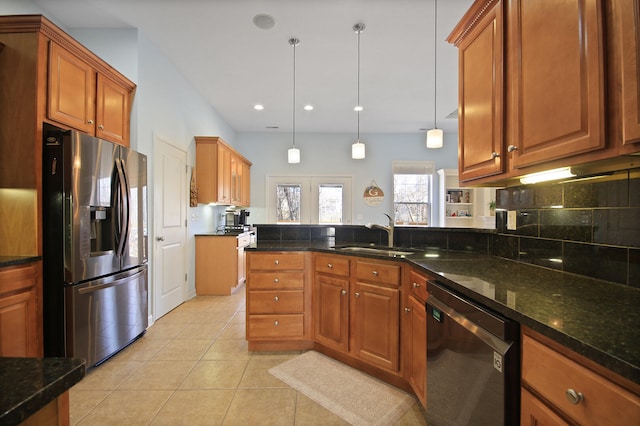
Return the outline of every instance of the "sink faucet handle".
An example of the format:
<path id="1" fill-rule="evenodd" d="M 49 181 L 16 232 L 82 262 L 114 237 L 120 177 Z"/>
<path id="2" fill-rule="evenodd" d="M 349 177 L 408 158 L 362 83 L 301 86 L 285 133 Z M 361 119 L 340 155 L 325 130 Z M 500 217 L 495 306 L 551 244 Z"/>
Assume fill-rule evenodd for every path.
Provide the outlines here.
<path id="1" fill-rule="evenodd" d="M 385 213 L 383 214 L 388 218 L 389 222 L 389 224 L 391 227 L 394 223 L 394 222 L 393 218 L 389 215 Z"/>

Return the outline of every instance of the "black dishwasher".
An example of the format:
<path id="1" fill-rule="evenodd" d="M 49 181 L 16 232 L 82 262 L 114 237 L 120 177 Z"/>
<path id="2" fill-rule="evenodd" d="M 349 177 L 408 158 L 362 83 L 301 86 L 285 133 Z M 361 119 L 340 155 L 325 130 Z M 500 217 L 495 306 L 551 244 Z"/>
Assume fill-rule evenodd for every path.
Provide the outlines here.
<path id="1" fill-rule="evenodd" d="M 426 417 L 428 426 L 497 425 L 519 425 L 520 366 L 519 355 L 519 324 L 499 316 L 461 297 L 440 284 L 430 281 L 427 285 L 429 296 L 426 303 L 427 313 L 427 404 Z"/>

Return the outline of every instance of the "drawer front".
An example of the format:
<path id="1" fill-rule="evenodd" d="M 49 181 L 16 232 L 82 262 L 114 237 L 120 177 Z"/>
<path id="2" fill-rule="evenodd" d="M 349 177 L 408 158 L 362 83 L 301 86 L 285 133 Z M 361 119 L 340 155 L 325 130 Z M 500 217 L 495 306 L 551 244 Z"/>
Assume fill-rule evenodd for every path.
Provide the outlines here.
<path id="1" fill-rule="evenodd" d="M 253 270 L 304 270 L 304 253 L 294 252 L 269 252 L 267 253 L 251 253 L 250 262 L 250 269 Z"/>
<path id="2" fill-rule="evenodd" d="M 524 335 L 522 345 L 522 380 L 557 408 L 579 423 L 584 424 L 625 424 L 630 419 L 640 419 L 640 397 L 634 395 L 579 364 L 528 336 Z M 582 393 L 584 399 L 576 404 L 570 403 L 566 395 L 567 390 L 573 390 Z"/>
<path id="3" fill-rule="evenodd" d="M 414 271 L 410 271 L 410 289 L 411 293 L 418 299 L 424 302 L 426 301 L 428 296 L 427 289 L 427 277 Z"/>
<path id="4" fill-rule="evenodd" d="M 316 255 L 314 269 L 316 273 L 325 273 L 340 276 L 349 276 L 349 257 L 345 256 Z"/>
<path id="5" fill-rule="evenodd" d="M 249 315 L 249 321 L 247 329 L 248 333 L 247 339 L 251 340 L 291 340 L 304 338 L 304 314 L 297 314 L 281 315 L 275 314 L 273 315 Z"/>
<path id="6" fill-rule="evenodd" d="M 304 292 L 301 290 L 295 290 L 293 291 L 253 291 L 249 292 L 249 299 L 248 304 L 249 314 L 293 313 L 304 313 Z"/>
<path id="7" fill-rule="evenodd" d="M 363 261 L 356 261 L 356 276 L 358 280 L 399 286 L 401 273 L 401 267 L 398 265 L 383 264 Z"/>
<path id="8" fill-rule="evenodd" d="M 248 276 L 247 283 L 249 290 L 274 289 L 302 289 L 304 286 L 304 272 L 251 272 Z"/>

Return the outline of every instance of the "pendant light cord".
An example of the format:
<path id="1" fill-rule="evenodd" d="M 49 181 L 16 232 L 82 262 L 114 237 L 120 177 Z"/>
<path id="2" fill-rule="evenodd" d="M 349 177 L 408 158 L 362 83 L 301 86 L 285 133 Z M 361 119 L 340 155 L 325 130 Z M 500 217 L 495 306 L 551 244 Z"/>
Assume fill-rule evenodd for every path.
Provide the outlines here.
<path id="1" fill-rule="evenodd" d="M 293 94 L 292 107 L 293 105 L 292 112 L 292 127 L 293 125 L 292 134 L 292 148 L 295 148 L 295 134 L 296 112 L 296 108 L 295 104 L 296 96 L 296 47 L 300 42 L 300 40 L 296 38 L 290 38 L 288 42 L 293 48 Z"/>
<path id="2" fill-rule="evenodd" d="M 357 115 L 357 142 L 359 142 L 360 130 L 360 34 L 362 30 L 358 29 L 357 34 L 357 108 L 358 106 Z"/>
<path id="3" fill-rule="evenodd" d="M 434 129 L 437 128 L 437 0 L 434 0 L 434 11 L 435 9 L 434 16 Z"/>

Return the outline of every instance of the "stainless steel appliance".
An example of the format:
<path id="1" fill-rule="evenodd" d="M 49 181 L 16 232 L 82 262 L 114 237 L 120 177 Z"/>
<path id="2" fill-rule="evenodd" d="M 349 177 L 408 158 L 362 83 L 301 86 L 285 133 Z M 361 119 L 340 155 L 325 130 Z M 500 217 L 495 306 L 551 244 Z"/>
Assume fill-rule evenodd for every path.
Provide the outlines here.
<path id="1" fill-rule="evenodd" d="M 148 325 L 147 238 L 147 171 L 146 156 L 118 145 L 75 131 L 63 130 L 45 123 L 43 127 L 43 194 L 44 340 L 45 356 L 84 357 L 88 367 L 94 366 L 111 356 L 144 333 Z"/>
<path id="2" fill-rule="evenodd" d="M 501 317 L 468 301 L 435 282 L 428 282 L 427 287 L 429 294 L 426 304 L 427 314 L 427 404 L 426 418 L 428 426 L 479 425 L 519 425 L 519 327 L 517 323 Z"/>

